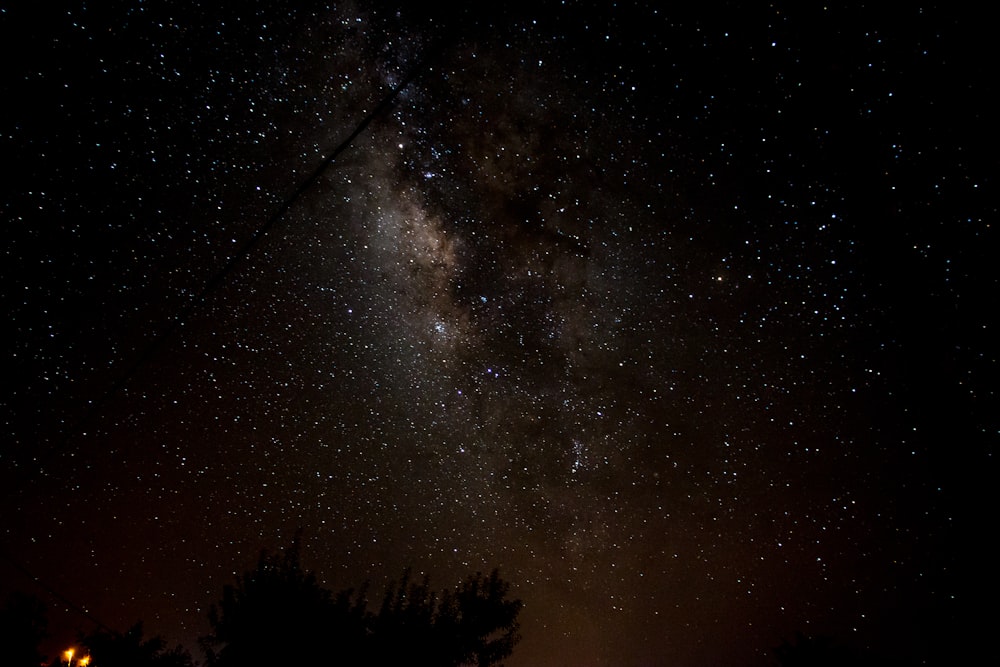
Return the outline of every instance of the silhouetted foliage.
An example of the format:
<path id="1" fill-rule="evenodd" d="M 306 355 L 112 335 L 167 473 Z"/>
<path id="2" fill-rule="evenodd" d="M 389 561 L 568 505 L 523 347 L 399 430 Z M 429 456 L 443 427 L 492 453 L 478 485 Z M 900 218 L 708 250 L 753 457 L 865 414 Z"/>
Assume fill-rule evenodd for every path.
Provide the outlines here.
<path id="1" fill-rule="evenodd" d="M 27 594 L 16 591 L 9 595 L 0 614 L 0 645 L 3 651 L 3 664 L 38 667 L 46 658 L 40 651 L 40 645 L 47 635 L 47 622 L 44 605 L 39 599 Z"/>
<path id="2" fill-rule="evenodd" d="M 193 667 L 194 663 L 189 653 L 180 646 L 168 650 L 164 638 L 157 636 L 143 640 L 143 624 L 139 621 L 123 633 L 99 630 L 80 638 L 80 642 L 90 657 L 93 665 L 101 667 Z"/>
<path id="3" fill-rule="evenodd" d="M 333 626 L 340 609 L 328 591 L 319 586 L 313 574 L 301 569 L 297 543 L 280 555 L 261 554 L 256 569 L 238 577 L 236 584 L 224 586 L 222 601 L 210 608 L 209 619 L 214 634 L 202 639 L 209 665 L 292 664 L 318 659 L 332 651 L 327 630 Z"/>
<path id="4" fill-rule="evenodd" d="M 234 667 L 255 664 L 323 663 L 329 665 L 382 665 L 423 664 L 447 667 L 467 664 L 496 665 L 510 654 L 519 639 L 517 618 L 522 602 L 507 599 L 509 585 L 495 571 L 487 577 L 477 572 L 453 591 L 432 592 L 427 579 L 415 583 L 407 571 L 400 582 L 389 584 L 377 612 L 368 611 L 367 584 L 359 591 L 347 590 L 334 595 L 319 585 L 313 573 L 302 570 L 297 542 L 280 556 L 262 554 L 256 569 L 237 578 L 236 584 L 224 586 L 222 600 L 210 610 L 209 619 L 213 633 L 201 640 L 210 667 Z"/>
<path id="5" fill-rule="evenodd" d="M 400 583 L 388 587 L 379 613 L 369 619 L 370 633 L 376 639 L 371 656 L 378 664 L 405 664 L 416 655 L 422 657 L 422 664 L 447 665 L 473 664 L 483 666 L 498 664 L 510 654 L 519 639 L 517 617 L 521 608 L 520 600 L 506 600 L 509 584 L 499 577 L 495 569 L 488 577 L 479 573 L 470 577 L 454 591 L 446 590 L 439 594 L 430 590 L 427 579 L 420 583 L 411 583 L 408 571 Z"/>

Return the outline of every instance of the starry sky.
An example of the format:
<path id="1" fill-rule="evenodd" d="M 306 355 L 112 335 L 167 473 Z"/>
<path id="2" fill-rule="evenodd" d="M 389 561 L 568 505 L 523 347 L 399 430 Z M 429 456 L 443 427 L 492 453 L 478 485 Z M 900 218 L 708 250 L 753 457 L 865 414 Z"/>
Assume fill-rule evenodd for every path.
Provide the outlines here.
<path id="1" fill-rule="evenodd" d="M 889 12 L 856 3 L 530 3 L 446 12 L 399 3 L 117 1 L 38 6 L 0 1 L 2 107 L 4 357 L 0 593 L 23 589 L 47 600 L 55 652 L 95 619 L 120 630 L 136 621 L 195 652 L 208 607 L 263 548 L 281 549 L 302 529 L 303 560 L 329 588 L 382 584 L 411 567 L 440 589 L 497 566 L 522 601 L 522 641 L 507 665 L 767 665 L 771 648 L 798 632 L 833 636 L 853 646 L 918 664 L 936 664 L 980 638 L 972 608 L 992 585 L 964 586 L 967 575 L 996 569 L 982 546 L 991 519 L 996 440 L 997 174 L 992 36 L 985 17 L 922 2 Z"/>

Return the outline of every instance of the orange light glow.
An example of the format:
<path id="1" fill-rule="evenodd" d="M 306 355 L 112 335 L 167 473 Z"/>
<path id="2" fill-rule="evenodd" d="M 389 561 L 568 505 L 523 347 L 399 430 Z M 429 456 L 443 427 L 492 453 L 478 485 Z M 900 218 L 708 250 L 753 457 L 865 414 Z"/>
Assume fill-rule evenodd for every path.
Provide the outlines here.
<path id="1" fill-rule="evenodd" d="M 88 664 L 89 666 L 90 661 L 90 657 L 89 655 L 81 658 L 77 661 L 77 665 L 80 667 L 87 667 Z"/>
<path id="2" fill-rule="evenodd" d="M 75 650 L 71 648 L 66 650 L 63 654 L 67 662 L 67 663 L 71 664 L 75 653 Z"/>

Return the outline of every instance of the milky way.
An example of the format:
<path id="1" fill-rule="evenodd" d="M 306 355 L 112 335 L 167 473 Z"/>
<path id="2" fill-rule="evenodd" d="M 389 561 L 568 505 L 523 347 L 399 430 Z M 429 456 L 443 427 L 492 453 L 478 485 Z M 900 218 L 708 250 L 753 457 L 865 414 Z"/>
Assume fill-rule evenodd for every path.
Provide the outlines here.
<path id="1" fill-rule="evenodd" d="M 959 20 L 921 10 L 887 18 L 866 10 L 672 10 L 646 5 L 441 14 L 366 10 L 355 5 L 290 10 L 279 3 L 232 10 L 123 2 L 120 11 L 77 9 L 48 18 L 4 12 L 5 30 L 31 35 L 5 89 L 15 104 L 3 149 L 22 163 L 3 200 L 14 231 L 4 244 L 12 385 L 5 391 L 4 589 L 55 590 L 117 629 L 143 617 L 148 630 L 195 649 L 209 605 L 262 548 L 281 549 L 302 529 L 304 562 L 331 588 L 383 583 L 411 566 L 441 588 L 496 566 L 524 602 L 522 640 L 508 665 L 768 664 L 769 650 L 797 632 L 831 636 L 860 650 L 923 661 L 948 650 L 924 638 L 928 628 L 955 628 L 965 599 L 954 579 L 957 519 L 968 507 L 964 474 L 989 470 L 996 419 L 984 407 L 996 396 L 983 380 L 996 363 L 987 314 L 997 281 L 986 269 L 996 207 L 983 196 L 995 176 L 977 143 L 984 110 L 955 125 L 952 114 L 980 108 L 981 63 Z M 90 622 L 50 597 L 54 646 Z M 372 119 L 303 192 L 291 195 L 373 111 Z"/>

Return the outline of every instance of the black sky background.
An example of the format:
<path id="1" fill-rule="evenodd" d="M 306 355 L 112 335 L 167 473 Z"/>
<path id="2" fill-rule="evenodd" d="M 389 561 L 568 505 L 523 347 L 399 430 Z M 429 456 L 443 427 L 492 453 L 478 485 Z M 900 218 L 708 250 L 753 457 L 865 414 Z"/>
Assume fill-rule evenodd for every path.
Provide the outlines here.
<path id="1" fill-rule="evenodd" d="M 453 13 L 355 4 L 115 2 L 42 6 L 0 2 L 3 50 L 3 302 L 7 314 L 3 406 L 3 588 L 31 591 L 49 600 L 54 653 L 88 623 L 13 564 L 114 628 L 136 621 L 194 650 L 209 605 L 263 547 L 281 548 L 302 528 L 306 563 L 332 588 L 383 582 L 410 566 L 444 588 L 471 572 L 498 567 L 524 601 L 523 636 L 510 665 L 768 664 L 767 650 L 796 631 L 830 634 L 859 647 L 918 663 L 943 665 L 984 639 L 988 618 L 972 611 L 992 590 L 988 542 L 996 435 L 996 146 L 993 63 L 986 17 L 932 4 L 897 10 L 793 4 L 532 4 Z M 241 251 L 327 156 L 413 70 L 418 74 L 248 252 Z"/>

